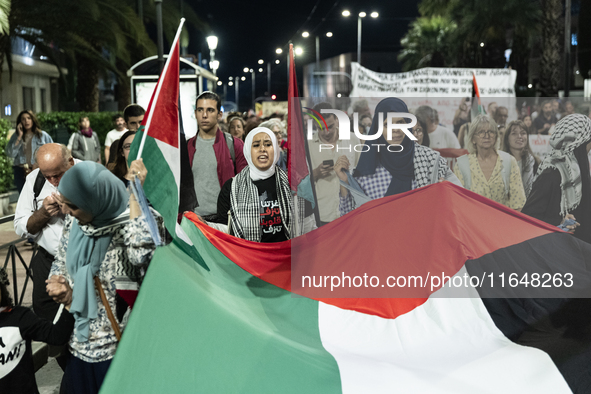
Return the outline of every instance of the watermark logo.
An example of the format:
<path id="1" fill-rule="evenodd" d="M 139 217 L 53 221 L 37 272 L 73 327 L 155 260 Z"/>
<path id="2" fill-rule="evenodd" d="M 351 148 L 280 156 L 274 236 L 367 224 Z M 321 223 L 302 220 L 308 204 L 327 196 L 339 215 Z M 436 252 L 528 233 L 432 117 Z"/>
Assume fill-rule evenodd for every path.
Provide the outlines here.
<path id="1" fill-rule="evenodd" d="M 306 114 L 313 118 L 316 122 L 318 125 L 319 129 L 322 129 L 322 125 L 320 121 L 321 120 L 324 125 L 326 130 L 328 130 L 328 127 L 326 121 L 322 115 L 316 111 L 311 108 L 305 107 L 303 108 L 309 110 Z M 310 118 L 308 121 L 308 139 L 310 140 L 311 138 L 309 132 L 310 134 L 310 129 L 312 129 L 312 121 Z"/>
<path id="2" fill-rule="evenodd" d="M 334 109 L 321 109 L 321 113 L 305 106 L 304 108 L 310 111 L 305 113 L 313 119 L 307 119 L 307 140 L 313 140 L 314 126 L 313 120 L 315 120 L 319 128 L 322 129 L 322 123 L 327 131 L 328 129 L 326 121 L 322 114 L 330 114 L 335 116 L 338 121 L 339 131 L 339 140 L 349 140 L 351 127 L 349 116 L 345 112 Z M 417 141 L 411 130 L 417 123 L 416 117 L 412 114 L 408 113 L 388 112 L 386 124 L 387 140 L 391 140 L 393 130 L 401 130 L 410 140 Z M 356 111 L 353 115 L 353 132 L 360 140 L 371 141 L 378 139 L 383 134 L 384 128 L 384 114 L 379 112 L 378 116 L 377 129 L 375 134 L 362 134 L 359 130 L 359 115 Z M 409 123 L 393 123 L 393 118 L 407 118 L 412 121 Z"/>

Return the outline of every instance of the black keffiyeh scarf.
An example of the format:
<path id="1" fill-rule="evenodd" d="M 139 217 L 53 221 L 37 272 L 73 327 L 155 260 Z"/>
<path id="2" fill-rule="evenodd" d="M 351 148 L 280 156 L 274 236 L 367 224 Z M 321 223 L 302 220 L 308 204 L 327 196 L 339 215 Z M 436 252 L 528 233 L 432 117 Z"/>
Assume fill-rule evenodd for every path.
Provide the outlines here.
<path id="1" fill-rule="evenodd" d="M 231 220 L 233 230 L 237 237 L 256 242 L 261 242 L 262 232 L 260 222 L 260 207 L 258 191 L 256 186 L 252 180 L 249 173 L 250 171 L 249 167 L 245 167 L 239 174 L 235 176 L 232 183 L 230 200 L 231 204 Z M 276 187 L 280 210 L 281 218 L 284 225 L 284 230 L 288 239 L 292 238 L 294 231 L 293 227 L 292 196 L 287 175 L 284 171 L 277 167 L 275 172 L 276 176 Z"/>

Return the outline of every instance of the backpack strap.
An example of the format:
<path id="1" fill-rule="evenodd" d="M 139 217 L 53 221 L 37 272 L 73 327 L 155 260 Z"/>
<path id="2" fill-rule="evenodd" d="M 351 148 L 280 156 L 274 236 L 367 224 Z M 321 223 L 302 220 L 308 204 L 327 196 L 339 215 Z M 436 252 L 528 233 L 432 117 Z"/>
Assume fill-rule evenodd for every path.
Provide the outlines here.
<path id="1" fill-rule="evenodd" d="M 35 180 L 35 181 L 33 189 L 34 194 L 33 201 L 34 209 L 37 210 L 37 198 L 39 195 L 46 181 L 46 180 L 39 169 L 36 179 Z"/>
<path id="2" fill-rule="evenodd" d="M 501 159 L 502 163 L 502 176 L 505 188 L 505 195 L 509 198 L 510 186 L 511 167 L 512 165 L 511 156 L 509 153 L 502 151 L 497 151 Z"/>
<path id="3" fill-rule="evenodd" d="M 464 188 L 470 190 L 471 184 L 471 176 L 469 160 L 469 156 L 467 155 L 463 155 L 463 156 L 458 157 L 456 162 L 461 173 L 464 181 Z"/>
<path id="4" fill-rule="evenodd" d="M 227 133 L 224 132 L 224 136 L 225 136 L 228 148 L 230 151 L 231 157 L 234 164 L 235 166 L 235 153 L 234 142 L 234 138 L 231 134 Z"/>

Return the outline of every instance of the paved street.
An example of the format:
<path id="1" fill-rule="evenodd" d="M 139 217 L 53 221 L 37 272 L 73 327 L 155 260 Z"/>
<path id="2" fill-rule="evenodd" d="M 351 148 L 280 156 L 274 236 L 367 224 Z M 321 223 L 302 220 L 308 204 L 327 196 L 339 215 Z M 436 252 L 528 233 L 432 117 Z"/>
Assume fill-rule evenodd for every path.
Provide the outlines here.
<path id="1" fill-rule="evenodd" d="M 59 386 L 63 373 L 54 358 L 48 358 L 48 362 L 36 373 L 36 378 L 40 394 L 55 394 L 59 393 Z M 15 234 L 12 221 L 6 223 L 0 224 L 0 246 L 20 238 Z M 26 272 L 17 256 L 15 256 L 17 279 L 19 298 L 22 291 L 26 276 Z M 19 243 L 17 248 L 28 267 L 32 256 L 32 248 L 24 243 Z M 30 308 L 32 304 L 32 282 L 29 280 L 26 287 L 22 305 Z M 6 268 L 11 284 L 9 290 L 14 299 L 13 288 L 13 271 L 11 259 L 9 259 Z M 0 264 L 5 265 L 8 248 L 0 250 Z"/>

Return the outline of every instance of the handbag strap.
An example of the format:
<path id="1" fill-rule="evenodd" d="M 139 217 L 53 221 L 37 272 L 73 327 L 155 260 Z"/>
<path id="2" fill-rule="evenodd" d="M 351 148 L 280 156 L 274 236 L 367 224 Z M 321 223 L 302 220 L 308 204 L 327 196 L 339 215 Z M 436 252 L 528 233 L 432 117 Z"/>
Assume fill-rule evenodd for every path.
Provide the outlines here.
<path id="1" fill-rule="evenodd" d="M 114 330 L 116 338 L 118 342 L 120 341 L 122 336 L 120 328 L 111 309 L 99 279 L 97 275 L 94 278 L 95 285 L 100 295 L 102 303 L 105 307 L 108 318 Z"/>

